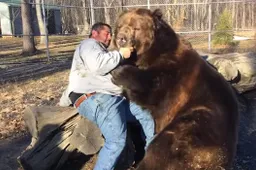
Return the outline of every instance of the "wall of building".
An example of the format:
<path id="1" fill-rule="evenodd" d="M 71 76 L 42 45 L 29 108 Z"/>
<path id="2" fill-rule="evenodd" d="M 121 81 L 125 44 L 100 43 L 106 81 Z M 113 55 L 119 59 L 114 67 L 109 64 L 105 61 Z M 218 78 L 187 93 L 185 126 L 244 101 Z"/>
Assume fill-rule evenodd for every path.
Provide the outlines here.
<path id="1" fill-rule="evenodd" d="M 61 18 L 61 14 L 60 10 L 54 10 L 54 16 L 55 24 L 55 28 L 56 34 L 61 34 L 62 32 Z"/>
<path id="2" fill-rule="evenodd" d="M 22 25 L 21 11 L 20 6 L 9 6 L 8 4 L 0 2 L 0 22 L 1 34 L 4 35 L 15 35 L 20 36 L 23 34 Z M 60 34 L 62 33 L 61 22 L 61 15 L 60 10 L 56 9 L 50 9 L 50 13 L 51 13 L 50 17 L 48 19 L 48 27 L 51 27 L 51 34 Z M 32 22 L 34 34 L 35 36 L 39 36 L 40 34 L 35 8 L 33 8 L 32 11 Z"/>

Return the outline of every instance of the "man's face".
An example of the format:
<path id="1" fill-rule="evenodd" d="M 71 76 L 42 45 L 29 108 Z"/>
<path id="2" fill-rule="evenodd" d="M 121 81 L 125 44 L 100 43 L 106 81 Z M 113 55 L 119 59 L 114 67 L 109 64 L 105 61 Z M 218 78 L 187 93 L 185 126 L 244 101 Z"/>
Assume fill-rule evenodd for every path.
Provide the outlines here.
<path id="1" fill-rule="evenodd" d="M 99 31 L 94 31 L 94 35 L 93 38 L 94 38 L 98 41 L 102 43 L 107 47 L 110 45 L 111 39 L 112 35 L 111 37 L 111 32 L 109 28 L 106 26 L 104 26 L 103 29 L 102 29 Z"/>

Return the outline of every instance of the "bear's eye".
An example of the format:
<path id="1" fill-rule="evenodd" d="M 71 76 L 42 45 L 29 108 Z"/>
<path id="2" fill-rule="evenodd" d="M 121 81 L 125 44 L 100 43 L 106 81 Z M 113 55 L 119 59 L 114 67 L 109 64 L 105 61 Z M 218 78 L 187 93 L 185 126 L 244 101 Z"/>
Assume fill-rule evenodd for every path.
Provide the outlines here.
<path id="1" fill-rule="evenodd" d="M 141 29 L 139 28 L 134 28 L 135 31 L 139 31 Z"/>

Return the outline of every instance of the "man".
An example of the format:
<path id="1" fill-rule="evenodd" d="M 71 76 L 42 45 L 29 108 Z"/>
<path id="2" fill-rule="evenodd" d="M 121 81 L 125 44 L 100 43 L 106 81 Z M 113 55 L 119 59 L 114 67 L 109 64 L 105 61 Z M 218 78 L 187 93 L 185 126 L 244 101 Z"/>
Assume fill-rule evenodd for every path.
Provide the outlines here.
<path id="1" fill-rule="evenodd" d="M 128 48 L 120 48 L 119 51 L 108 51 L 107 48 L 109 46 L 111 39 L 111 27 L 104 23 L 95 23 L 92 27 L 90 38 L 83 41 L 81 43 L 76 49 L 74 55 L 70 74 L 68 87 L 61 99 L 60 105 L 68 105 L 72 103 L 78 110 L 80 114 L 96 124 L 100 129 L 105 139 L 105 143 L 99 154 L 94 170 L 110 170 L 114 169 L 116 163 L 126 143 L 126 135 L 127 131 L 126 122 L 130 115 L 134 116 L 140 123 L 146 138 L 146 147 L 153 138 L 154 132 L 154 120 L 148 112 L 132 102 L 127 102 L 124 97 L 121 96 L 122 89 L 112 83 L 110 72 L 124 60 L 130 57 L 132 49 Z M 65 95 L 69 97 L 71 102 L 63 102 Z"/>

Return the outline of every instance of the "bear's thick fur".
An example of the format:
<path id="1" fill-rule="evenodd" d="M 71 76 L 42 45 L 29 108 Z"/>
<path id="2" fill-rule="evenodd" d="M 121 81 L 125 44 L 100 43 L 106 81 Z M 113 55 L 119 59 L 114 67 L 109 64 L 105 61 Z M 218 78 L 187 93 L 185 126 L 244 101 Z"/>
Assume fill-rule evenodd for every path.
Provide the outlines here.
<path id="1" fill-rule="evenodd" d="M 138 166 L 138 170 L 218 170 L 231 168 L 233 159 L 236 152 L 236 148 L 238 132 L 238 122 L 239 118 L 237 101 L 232 89 L 225 79 L 203 60 L 185 41 L 181 40 L 169 25 L 162 19 L 162 15 L 160 10 L 151 11 L 146 9 L 136 9 L 125 12 L 121 15 L 117 22 L 114 40 L 114 44 L 118 47 L 134 47 L 137 54 L 137 58 L 134 66 L 130 65 L 123 65 L 113 71 L 113 82 L 118 85 L 122 86 L 127 97 L 138 104 L 151 111 L 156 123 L 156 129 L 157 135 L 150 145 L 144 158 Z"/>

